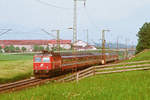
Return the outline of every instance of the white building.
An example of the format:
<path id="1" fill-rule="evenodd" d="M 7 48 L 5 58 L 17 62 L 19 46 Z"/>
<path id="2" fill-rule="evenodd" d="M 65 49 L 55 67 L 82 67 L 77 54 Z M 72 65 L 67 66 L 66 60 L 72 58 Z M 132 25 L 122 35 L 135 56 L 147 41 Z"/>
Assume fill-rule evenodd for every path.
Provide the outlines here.
<path id="1" fill-rule="evenodd" d="M 87 45 L 89 44 L 81 40 L 77 40 L 79 41 L 76 41 L 73 45 L 75 49 L 80 51 L 87 50 L 96 50 L 97 48 L 93 45 Z"/>

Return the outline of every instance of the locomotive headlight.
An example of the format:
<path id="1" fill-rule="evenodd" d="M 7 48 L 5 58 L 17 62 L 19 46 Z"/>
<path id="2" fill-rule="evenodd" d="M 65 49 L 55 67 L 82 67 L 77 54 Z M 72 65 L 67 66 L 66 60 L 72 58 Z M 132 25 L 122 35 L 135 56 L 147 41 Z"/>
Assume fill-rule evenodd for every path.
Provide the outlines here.
<path id="1" fill-rule="evenodd" d="M 41 64 L 40 67 L 43 67 L 43 64 Z"/>

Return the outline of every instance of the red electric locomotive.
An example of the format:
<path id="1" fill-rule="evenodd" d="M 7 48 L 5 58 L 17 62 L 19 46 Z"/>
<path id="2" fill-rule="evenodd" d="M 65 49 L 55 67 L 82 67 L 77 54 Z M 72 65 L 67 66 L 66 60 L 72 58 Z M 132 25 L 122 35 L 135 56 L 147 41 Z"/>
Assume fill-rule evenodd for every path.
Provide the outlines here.
<path id="1" fill-rule="evenodd" d="M 103 62 L 101 54 L 96 53 L 92 53 L 76 54 L 72 55 L 74 54 L 66 54 L 56 53 L 50 52 L 52 53 L 45 52 L 44 53 L 35 55 L 33 59 L 33 68 L 35 77 L 41 78 L 42 77 L 50 77 L 56 75 L 62 74 L 70 71 L 75 71 L 79 69 L 83 69 L 83 68 L 98 64 L 102 64 Z M 106 60 L 107 62 L 117 60 L 118 58 L 118 56 L 116 55 L 106 55 Z"/>

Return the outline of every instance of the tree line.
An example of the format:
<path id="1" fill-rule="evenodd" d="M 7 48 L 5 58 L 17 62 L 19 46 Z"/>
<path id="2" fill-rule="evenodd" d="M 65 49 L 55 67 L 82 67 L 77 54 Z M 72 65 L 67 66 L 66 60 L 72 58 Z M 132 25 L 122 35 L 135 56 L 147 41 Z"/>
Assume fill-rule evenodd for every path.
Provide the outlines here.
<path id="1" fill-rule="evenodd" d="M 0 45 L 0 52 L 4 52 L 3 51 L 8 53 L 19 52 L 25 52 L 28 50 L 26 49 L 28 48 L 24 47 L 19 48 L 21 47 L 16 47 L 12 45 L 8 46 L 5 46 L 5 48 L 2 48 Z M 49 51 L 51 49 L 47 46 L 46 48 L 42 47 L 44 46 L 34 45 L 32 49 L 32 51 L 36 52 L 45 50 Z"/>

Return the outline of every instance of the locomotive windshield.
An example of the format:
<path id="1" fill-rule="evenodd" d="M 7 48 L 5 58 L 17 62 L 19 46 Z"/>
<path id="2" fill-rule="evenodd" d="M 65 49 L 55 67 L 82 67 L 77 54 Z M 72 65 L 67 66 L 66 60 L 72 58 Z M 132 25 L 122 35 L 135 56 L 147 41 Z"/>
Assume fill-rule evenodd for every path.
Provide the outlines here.
<path id="1" fill-rule="evenodd" d="M 39 57 L 35 57 L 35 62 L 41 62 L 41 58 Z"/>
<path id="2" fill-rule="evenodd" d="M 50 62 L 50 58 L 48 57 L 43 57 L 43 62 Z"/>

